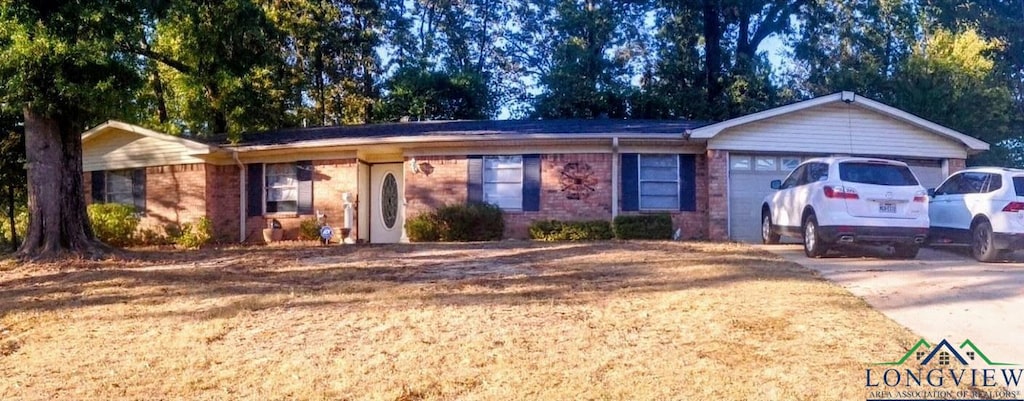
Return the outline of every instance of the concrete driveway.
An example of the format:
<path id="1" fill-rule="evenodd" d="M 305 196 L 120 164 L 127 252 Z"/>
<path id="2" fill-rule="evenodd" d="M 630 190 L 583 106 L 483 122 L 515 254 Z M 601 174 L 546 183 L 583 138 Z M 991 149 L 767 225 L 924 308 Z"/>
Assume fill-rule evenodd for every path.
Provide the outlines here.
<path id="1" fill-rule="evenodd" d="M 1024 252 L 1018 252 L 1015 260 L 1005 263 L 979 263 L 966 254 L 966 250 L 923 248 L 916 260 L 884 259 L 879 250 L 869 249 L 852 250 L 844 255 L 837 255 L 819 259 L 806 258 L 800 245 L 772 245 L 763 248 L 784 258 L 820 272 L 822 276 L 843 286 L 897 322 L 907 327 L 933 344 L 943 338 L 958 343 L 970 338 L 992 361 L 1024 364 Z"/>

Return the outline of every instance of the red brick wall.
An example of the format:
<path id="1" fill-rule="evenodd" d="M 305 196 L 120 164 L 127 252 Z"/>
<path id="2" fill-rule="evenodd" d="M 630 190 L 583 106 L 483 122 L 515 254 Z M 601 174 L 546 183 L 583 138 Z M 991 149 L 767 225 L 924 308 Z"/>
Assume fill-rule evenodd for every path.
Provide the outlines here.
<path id="1" fill-rule="evenodd" d="M 546 154 L 541 156 L 541 177 L 540 210 L 536 212 L 505 212 L 505 221 L 506 225 L 505 236 L 511 238 L 529 238 L 528 227 L 532 221 L 550 219 L 567 221 L 590 220 L 611 220 L 611 200 L 612 189 L 611 184 L 612 154 Z M 574 191 L 576 177 L 582 178 L 593 190 Z M 578 171 L 585 172 L 589 166 L 589 173 L 572 174 L 570 163 L 575 163 Z"/>
<path id="2" fill-rule="evenodd" d="M 313 208 L 327 215 L 327 223 L 335 229 L 335 240 L 339 239 L 341 235 L 340 229 L 344 222 L 344 210 L 342 198 L 342 192 L 351 192 L 351 198 L 358 206 L 357 191 L 357 163 L 355 159 L 313 161 L 314 170 L 313 177 Z M 264 241 L 262 231 L 273 220 L 277 220 L 284 229 L 283 240 L 295 240 L 299 238 L 301 221 L 310 218 L 315 218 L 315 214 L 306 215 L 288 214 L 250 217 L 246 218 L 246 242 L 255 243 L 260 243 Z M 353 222 L 353 228 L 350 238 L 356 238 L 356 227 L 358 227 L 358 214 L 354 209 Z"/>
<path id="3" fill-rule="evenodd" d="M 966 168 L 966 159 L 947 159 L 948 174 L 951 175 Z"/>
<path id="4" fill-rule="evenodd" d="M 441 157 L 416 157 L 416 163 L 420 169 L 419 173 L 406 172 L 404 180 L 406 204 L 405 215 L 407 220 L 425 212 L 431 211 L 445 204 L 460 204 L 466 202 L 468 196 L 467 185 L 468 166 L 466 156 L 443 156 Z M 406 164 L 410 163 L 407 158 Z"/>
<path id="5" fill-rule="evenodd" d="M 718 241 L 728 241 L 728 200 L 727 196 L 728 190 L 728 169 L 727 152 L 719 150 L 708 150 L 706 158 L 707 172 L 707 215 L 708 239 Z"/>
<path id="6" fill-rule="evenodd" d="M 207 214 L 207 169 L 214 167 L 202 164 L 187 164 L 150 167 L 146 168 L 146 205 L 147 213 L 140 223 L 140 228 L 148 228 L 159 234 L 165 234 L 165 227 L 171 224 L 178 225 L 194 222 Z"/>
<path id="7" fill-rule="evenodd" d="M 238 165 L 226 165 L 222 166 L 206 165 L 206 214 L 213 226 L 215 241 L 226 243 L 239 241 L 240 174 Z"/>

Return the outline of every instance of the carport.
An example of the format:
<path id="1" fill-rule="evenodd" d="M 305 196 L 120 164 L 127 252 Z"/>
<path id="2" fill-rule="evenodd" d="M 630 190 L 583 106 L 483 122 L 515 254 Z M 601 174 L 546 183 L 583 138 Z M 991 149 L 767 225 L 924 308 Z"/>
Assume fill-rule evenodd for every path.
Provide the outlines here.
<path id="1" fill-rule="evenodd" d="M 847 92 L 841 92 L 694 129 L 689 132 L 691 139 L 705 139 L 709 150 L 725 152 L 727 161 L 725 204 L 729 239 L 754 243 L 760 240 L 760 209 L 763 199 L 771 190 L 769 186 L 771 180 L 782 179 L 804 159 L 821 156 L 863 156 L 888 158 L 907 162 L 925 187 L 935 187 L 949 174 L 963 168 L 966 157 L 989 149 L 987 143 L 884 104 Z M 708 204 L 714 216 L 716 204 L 712 201 Z"/>

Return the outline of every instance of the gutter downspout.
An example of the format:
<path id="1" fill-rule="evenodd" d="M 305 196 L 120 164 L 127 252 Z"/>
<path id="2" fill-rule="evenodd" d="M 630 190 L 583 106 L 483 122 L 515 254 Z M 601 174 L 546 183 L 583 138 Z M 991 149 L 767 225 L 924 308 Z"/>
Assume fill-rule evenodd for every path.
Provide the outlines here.
<path id="1" fill-rule="evenodd" d="M 246 174 L 245 167 L 239 159 L 237 151 L 232 151 L 232 157 L 239 169 L 239 173 L 240 177 L 239 182 L 239 208 L 240 206 L 239 215 L 239 244 L 245 244 L 246 222 L 246 194 L 245 192 L 247 175 Z"/>
<path id="2" fill-rule="evenodd" d="M 614 219 L 619 213 L 619 176 L 620 178 L 619 169 L 620 169 L 619 162 L 619 137 L 612 137 L 612 157 L 611 180 L 611 196 L 612 218 Z"/>

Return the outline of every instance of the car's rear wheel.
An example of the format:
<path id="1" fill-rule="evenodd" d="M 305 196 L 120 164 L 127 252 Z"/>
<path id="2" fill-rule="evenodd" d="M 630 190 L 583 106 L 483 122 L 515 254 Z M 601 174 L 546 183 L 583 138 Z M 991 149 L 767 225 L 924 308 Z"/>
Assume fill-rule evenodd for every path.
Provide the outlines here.
<path id="1" fill-rule="evenodd" d="M 919 245 L 915 244 L 898 244 L 893 245 L 894 253 L 893 251 L 893 256 L 897 258 L 906 259 L 912 259 L 916 258 L 919 251 Z"/>
<path id="2" fill-rule="evenodd" d="M 772 226 L 770 214 L 766 210 L 764 214 L 763 212 L 761 231 L 762 235 L 762 242 L 765 244 L 779 244 L 781 236 L 774 231 L 774 227 Z"/>
<path id="3" fill-rule="evenodd" d="M 972 256 L 976 259 L 983 262 L 991 262 L 999 259 L 1001 252 L 996 248 L 991 224 L 987 221 L 981 221 L 974 226 L 971 231 L 972 241 L 971 246 Z"/>
<path id="4" fill-rule="evenodd" d="M 825 255 L 828 250 L 828 244 L 821 238 L 818 227 L 815 215 L 810 215 L 805 220 L 803 226 L 803 241 L 805 253 L 807 257 L 815 258 L 819 258 Z"/>

